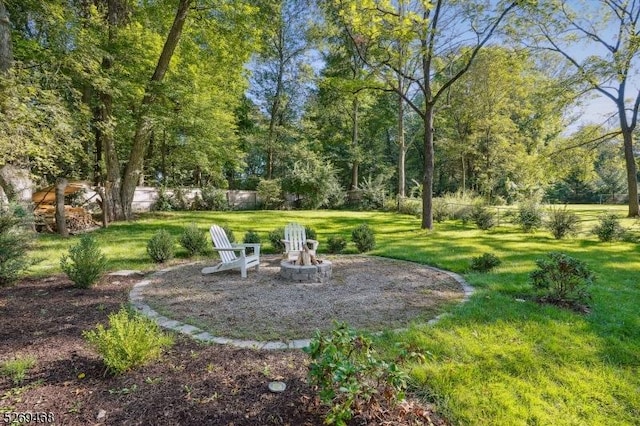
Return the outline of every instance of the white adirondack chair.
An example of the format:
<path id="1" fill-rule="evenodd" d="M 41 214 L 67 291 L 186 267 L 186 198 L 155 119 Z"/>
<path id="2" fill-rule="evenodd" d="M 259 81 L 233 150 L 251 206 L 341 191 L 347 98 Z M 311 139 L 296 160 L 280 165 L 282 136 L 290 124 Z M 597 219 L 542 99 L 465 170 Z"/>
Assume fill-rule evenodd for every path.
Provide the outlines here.
<path id="1" fill-rule="evenodd" d="M 315 240 L 306 238 L 306 232 L 304 227 L 297 223 L 290 223 L 285 226 L 284 233 L 284 239 L 282 241 L 285 245 L 285 255 L 289 261 L 293 261 L 297 260 L 300 254 L 304 249 L 305 244 L 308 249 L 309 254 L 315 256 L 319 242 Z"/>
<path id="2" fill-rule="evenodd" d="M 247 278 L 247 268 L 255 267 L 257 272 L 259 266 L 260 244 L 231 244 L 224 230 L 220 226 L 214 225 L 210 227 L 210 232 L 214 248 L 219 254 L 222 262 L 212 267 L 206 267 L 201 270 L 202 274 L 208 274 L 231 269 L 240 269 L 242 278 Z M 246 249 L 251 246 L 254 250 L 253 254 L 247 256 Z"/>

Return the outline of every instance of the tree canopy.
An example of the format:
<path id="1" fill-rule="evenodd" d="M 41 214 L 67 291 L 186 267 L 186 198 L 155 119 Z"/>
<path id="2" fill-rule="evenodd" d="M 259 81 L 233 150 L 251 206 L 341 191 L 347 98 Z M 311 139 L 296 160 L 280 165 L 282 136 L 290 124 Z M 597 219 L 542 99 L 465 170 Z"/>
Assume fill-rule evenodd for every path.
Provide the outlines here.
<path id="1" fill-rule="evenodd" d="M 420 183 L 424 228 L 432 228 L 432 198 L 448 192 L 472 191 L 493 202 L 512 202 L 533 197 L 562 202 L 619 199 L 628 193 L 629 215 L 637 215 L 637 153 L 634 142 L 640 98 L 635 74 L 638 63 L 637 22 L 640 10 L 635 3 L 600 1 L 585 2 L 579 14 L 576 2 L 475 2 L 452 0 L 409 1 L 273 0 L 225 2 L 217 0 L 116 0 L 73 1 L 0 0 L 0 163 L 28 168 L 42 186 L 62 177 L 90 180 L 103 188 L 109 219 L 130 218 L 133 190 L 138 184 L 255 189 L 261 179 L 280 182 L 283 189 L 298 195 L 302 207 L 331 206 L 348 192 L 353 203 L 375 183 L 389 197 L 406 197 L 409 182 Z M 591 123 L 570 127 L 576 106 L 590 90 L 599 93 L 615 107 L 617 122 Z"/>

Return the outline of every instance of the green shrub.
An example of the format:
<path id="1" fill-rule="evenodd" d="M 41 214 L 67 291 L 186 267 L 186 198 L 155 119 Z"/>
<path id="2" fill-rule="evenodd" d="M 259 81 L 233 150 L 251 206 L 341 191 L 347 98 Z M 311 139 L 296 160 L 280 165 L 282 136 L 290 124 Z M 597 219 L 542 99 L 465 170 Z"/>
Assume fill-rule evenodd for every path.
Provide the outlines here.
<path id="1" fill-rule="evenodd" d="M 450 218 L 450 214 L 449 207 L 446 201 L 442 198 L 432 198 L 432 212 L 433 220 L 439 223 L 443 222 Z"/>
<path id="2" fill-rule="evenodd" d="M 328 252 L 334 254 L 341 253 L 346 247 L 347 243 L 345 238 L 339 235 L 331 235 L 328 239 L 327 244 L 327 248 Z"/>
<path id="3" fill-rule="evenodd" d="M 618 216 L 612 213 L 600 215 L 599 224 L 594 227 L 592 232 L 603 242 L 609 242 L 623 238 L 626 230 L 620 225 L 620 221 Z"/>
<path id="4" fill-rule="evenodd" d="M 477 196 L 472 192 L 461 192 L 443 194 L 441 198 L 446 206 L 446 211 L 449 219 L 456 220 L 461 220 L 464 224 L 471 220 L 471 215 L 474 205 L 482 203 L 482 199 Z"/>
<path id="5" fill-rule="evenodd" d="M 524 232 L 531 232 L 542 226 L 543 222 L 543 212 L 539 204 L 535 202 L 526 202 L 520 204 L 516 215 L 514 218 L 514 222 L 519 225 Z"/>
<path id="6" fill-rule="evenodd" d="M 174 342 L 170 336 L 162 332 L 156 322 L 141 315 L 123 308 L 118 312 L 109 315 L 109 328 L 105 328 L 102 324 L 97 325 L 95 330 L 86 331 L 82 333 L 89 343 L 95 347 L 109 370 L 117 374 L 122 373 L 157 358 L 161 355 L 163 348 L 170 346 Z"/>
<path id="7" fill-rule="evenodd" d="M 530 281 L 534 288 L 542 293 L 542 299 L 546 301 L 559 302 L 573 301 L 574 302 L 583 302 L 589 297 L 588 288 L 595 280 L 594 274 L 589 269 L 585 263 L 579 260 L 562 253 L 556 252 L 551 252 L 545 257 L 536 261 L 537 269 L 530 274 Z"/>
<path id="8" fill-rule="evenodd" d="M 354 228 L 352 232 L 352 240 L 356 246 L 359 253 L 363 253 L 375 249 L 375 236 L 373 230 L 366 224 L 362 224 Z"/>
<path id="9" fill-rule="evenodd" d="M 579 218 L 577 214 L 569 210 L 568 211 L 566 205 L 562 208 L 551 208 L 548 212 L 548 219 L 545 226 L 553 235 L 556 239 L 561 239 L 569 235 L 573 235 L 577 233 L 579 229 Z"/>
<path id="10" fill-rule="evenodd" d="M 305 226 L 305 235 L 307 239 L 310 239 L 317 240 L 317 234 L 315 230 L 309 226 Z"/>
<path id="11" fill-rule="evenodd" d="M 107 259 L 100 249 L 96 240 L 90 235 L 84 234 L 81 238 L 78 244 L 70 248 L 68 254 L 61 257 L 60 264 L 61 268 L 74 283 L 76 287 L 85 288 L 89 288 L 101 278 L 107 268 Z"/>
<path id="12" fill-rule="evenodd" d="M 13 357 L 13 359 L 5 361 L 0 365 L 0 375 L 10 378 L 14 385 L 18 386 L 24 381 L 27 371 L 35 366 L 36 362 L 34 358 L 30 356 L 22 357 Z"/>
<path id="13" fill-rule="evenodd" d="M 174 239 L 166 230 L 162 229 L 152 236 L 147 245 L 147 252 L 153 261 L 157 263 L 162 263 L 173 258 L 175 253 L 174 244 Z"/>
<path id="14" fill-rule="evenodd" d="M 283 253 L 285 249 L 285 244 L 280 240 L 284 239 L 284 228 L 280 227 L 273 230 L 269 232 L 268 237 L 270 243 L 274 250 L 278 253 Z"/>
<path id="15" fill-rule="evenodd" d="M 485 253 L 480 256 L 474 257 L 472 258 L 470 266 L 472 270 L 479 272 L 487 272 L 500 265 L 501 261 L 498 257 L 493 254 L 489 253 Z"/>
<path id="16" fill-rule="evenodd" d="M 261 179 L 257 187 L 257 194 L 261 201 L 265 209 L 274 209 L 279 208 L 282 204 L 284 200 L 282 196 L 281 181 L 278 179 L 269 180 Z"/>
<path id="17" fill-rule="evenodd" d="M 168 193 L 166 188 L 162 187 L 158 188 L 158 192 L 157 197 L 155 201 L 152 206 L 152 211 L 170 211 L 173 209 L 172 206 L 171 197 Z"/>
<path id="18" fill-rule="evenodd" d="M 421 217 L 422 213 L 422 200 L 415 198 L 401 198 L 399 204 L 398 213 L 412 215 L 416 217 Z"/>
<path id="19" fill-rule="evenodd" d="M 152 210 L 159 211 L 180 211 L 189 210 L 191 204 L 187 198 L 184 190 L 180 188 L 174 189 L 170 195 L 168 189 L 163 187 L 158 189 L 158 194 L 155 202 L 152 207 Z"/>
<path id="20" fill-rule="evenodd" d="M 188 226 L 184 228 L 183 232 L 179 238 L 179 242 L 182 247 L 187 250 L 188 254 L 190 257 L 195 255 L 204 253 L 208 246 L 208 241 L 207 234 L 196 226 L 194 222 Z"/>
<path id="21" fill-rule="evenodd" d="M 360 207 L 365 210 L 374 210 L 381 209 L 384 205 L 386 194 L 386 189 L 388 178 L 385 174 L 380 174 L 374 178 L 365 178 L 360 185 Z"/>
<path id="22" fill-rule="evenodd" d="M 12 283 L 18 280 L 26 269 L 33 263 L 28 257 L 28 252 L 34 240 L 34 234 L 24 226 L 28 215 L 20 206 L 11 205 L 0 207 L 0 286 Z"/>
<path id="23" fill-rule="evenodd" d="M 383 410 L 403 399 L 408 376 L 398 368 L 396 364 L 380 360 L 371 345 L 371 340 L 349 328 L 343 323 L 336 323 L 332 331 L 326 336 L 318 332 L 305 350 L 311 357 L 308 374 L 310 383 L 318 387 L 321 402 L 330 407 L 325 419 L 326 424 L 346 425 L 357 409 L 363 417 L 370 417 L 368 411 Z"/>
<path id="24" fill-rule="evenodd" d="M 492 228 L 496 225 L 496 218 L 494 213 L 485 205 L 481 204 L 477 204 L 472 207 L 471 213 L 471 218 L 478 228 L 482 230 L 488 230 Z"/>
<path id="25" fill-rule="evenodd" d="M 261 239 L 259 235 L 256 231 L 252 230 L 250 230 L 245 233 L 243 240 L 243 243 L 248 244 L 259 244 L 261 243 Z M 252 254 L 253 253 L 253 249 L 254 248 L 250 247 L 246 249 L 248 254 Z"/>
<path id="26" fill-rule="evenodd" d="M 232 243 L 232 244 L 236 242 L 236 238 L 234 233 L 232 229 L 231 229 L 229 225 L 225 224 L 226 225 L 222 225 L 221 227 L 224 231 L 230 243 Z"/>
<path id="27" fill-rule="evenodd" d="M 172 210 L 179 211 L 185 211 L 190 210 L 191 206 L 191 202 L 187 198 L 185 189 L 180 188 L 176 188 L 173 191 L 173 195 L 169 199 L 171 204 Z"/>
<path id="28" fill-rule="evenodd" d="M 332 198 L 335 198 L 336 192 L 341 190 L 337 174 L 332 164 L 323 160 L 319 155 L 310 150 L 306 150 L 302 153 L 299 151 L 293 150 L 294 157 L 298 156 L 299 159 L 290 164 L 282 180 L 282 189 L 288 193 L 296 195 L 296 207 L 300 207 L 306 209 L 316 209 L 322 206 L 327 206 Z"/>
<path id="29" fill-rule="evenodd" d="M 211 186 L 201 187 L 200 195 L 194 202 L 194 209 L 198 210 L 202 210 L 225 211 L 230 209 L 230 207 L 227 198 L 227 194 L 225 190 L 216 188 Z"/>

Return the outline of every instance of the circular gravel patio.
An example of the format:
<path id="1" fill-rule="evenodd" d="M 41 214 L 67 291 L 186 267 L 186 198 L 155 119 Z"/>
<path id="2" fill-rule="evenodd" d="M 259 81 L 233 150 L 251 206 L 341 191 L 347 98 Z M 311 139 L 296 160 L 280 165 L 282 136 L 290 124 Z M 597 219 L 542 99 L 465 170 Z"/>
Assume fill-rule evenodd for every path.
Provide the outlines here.
<path id="1" fill-rule="evenodd" d="M 326 256 L 333 263 L 333 275 L 329 283 L 296 283 L 287 281 L 280 276 L 280 256 L 262 256 L 259 271 L 249 270 L 247 279 L 242 279 L 237 269 L 202 276 L 201 269 L 216 262 L 189 264 L 157 272 L 134 288 L 130 297 L 138 309 L 157 319 L 163 326 L 221 343 L 237 343 L 241 346 L 269 347 L 269 342 L 299 342 L 295 344 L 270 345 L 276 347 L 301 347 L 317 330 L 324 331 L 331 329 L 334 321 L 344 321 L 352 327 L 373 332 L 406 327 L 413 321 L 428 322 L 436 318 L 454 303 L 465 300 L 473 291 L 458 275 L 415 263 L 368 256 Z"/>

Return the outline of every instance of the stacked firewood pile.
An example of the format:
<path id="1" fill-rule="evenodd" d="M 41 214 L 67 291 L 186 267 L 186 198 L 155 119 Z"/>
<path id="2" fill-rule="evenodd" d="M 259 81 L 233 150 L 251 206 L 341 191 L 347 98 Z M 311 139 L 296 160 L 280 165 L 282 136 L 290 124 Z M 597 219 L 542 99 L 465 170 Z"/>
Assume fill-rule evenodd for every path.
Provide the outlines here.
<path id="1" fill-rule="evenodd" d="M 76 233 L 97 227 L 99 224 L 94 221 L 90 212 L 81 207 L 65 206 L 65 220 L 69 233 Z M 36 220 L 36 226 L 39 231 L 57 232 L 57 227 L 55 221 L 55 207 L 47 205 L 37 208 L 34 212 Z"/>

